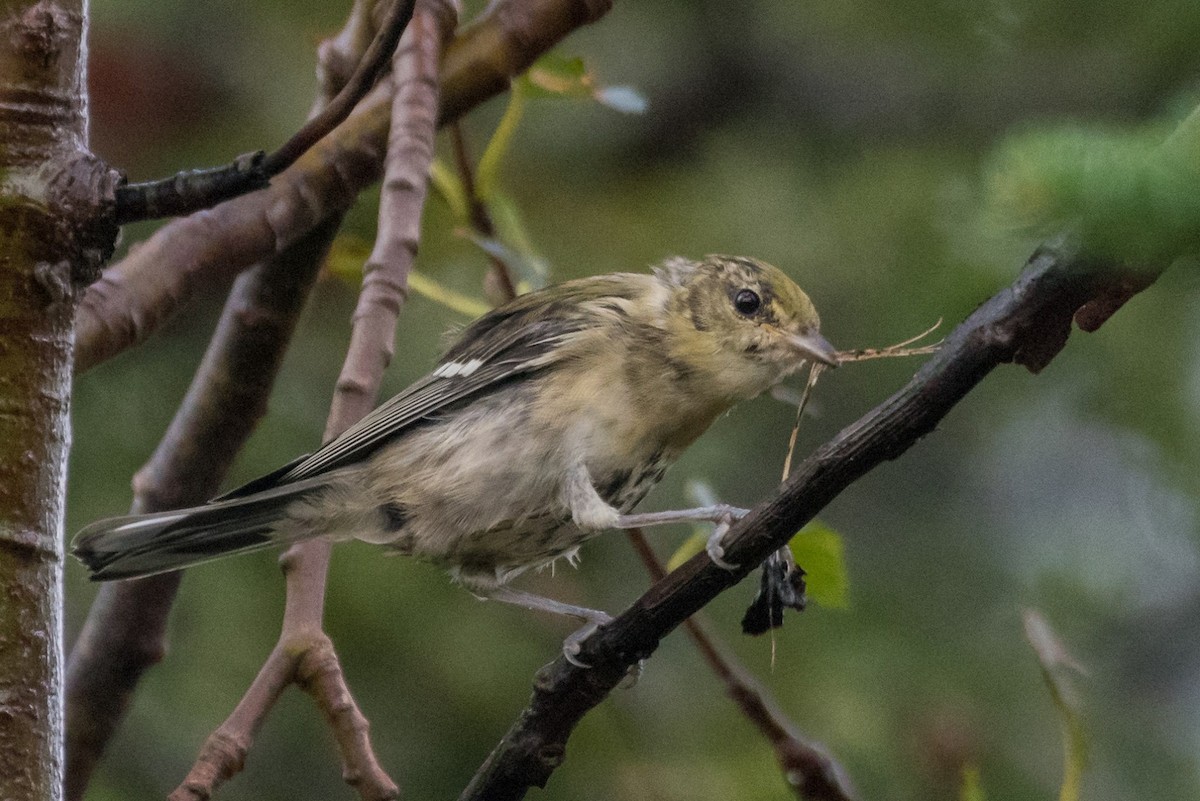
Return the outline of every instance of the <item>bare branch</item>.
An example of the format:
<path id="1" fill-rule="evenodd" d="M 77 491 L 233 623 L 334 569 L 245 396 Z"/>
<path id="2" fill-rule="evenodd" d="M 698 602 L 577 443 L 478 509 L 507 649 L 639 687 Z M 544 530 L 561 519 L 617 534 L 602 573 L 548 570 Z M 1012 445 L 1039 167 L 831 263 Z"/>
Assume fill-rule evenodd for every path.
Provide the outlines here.
<path id="1" fill-rule="evenodd" d="M 436 127 L 437 72 L 443 47 L 457 20 L 457 9 L 451 0 L 420 0 L 393 64 L 396 87 L 376 245 L 367 264 L 347 356 L 334 396 L 324 439 L 334 438 L 374 407 L 382 377 L 392 353 L 396 322 L 415 255 Z M 321 628 L 330 548 L 327 542 L 315 541 L 293 546 L 282 558 L 288 593 L 279 642 L 231 716 L 210 736 L 184 782 L 172 794 L 173 801 L 207 799 L 228 778 L 240 771 L 257 733 L 284 688 L 293 681 L 313 696 L 333 729 L 343 764 L 343 775 L 365 801 L 385 801 L 398 797 L 399 789 L 378 763 L 368 736 L 369 724 L 351 695 L 334 647 Z"/>
<path id="2" fill-rule="evenodd" d="M 268 155 L 262 151 L 238 157 L 232 164 L 216 168 L 183 172 L 165 179 L 120 186 L 115 193 L 116 219 L 118 224 L 191 213 L 266 186 L 270 179 L 295 163 L 297 159 L 344 120 L 378 80 L 411 18 L 415 0 L 393 0 L 387 16 L 373 41 L 359 62 L 357 68 L 334 98 L 276 151 Z"/>
<path id="3" fill-rule="evenodd" d="M 135 477 L 134 513 L 198 505 L 214 495 L 231 464 L 265 412 L 267 400 L 304 302 L 337 225 L 335 221 L 326 224 L 271 261 L 243 274 L 235 284 L 212 341 L 174 420 L 153 456 Z M 67 671 L 67 799 L 82 798 L 97 761 L 125 713 L 143 673 L 163 658 L 168 614 L 180 583 L 180 574 L 172 573 L 138 580 L 103 584 L 72 650 Z"/>
<path id="4" fill-rule="evenodd" d="M 299 315 L 341 219 L 335 216 L 265 263 L 243 274 L 234 284 L 216 332 L 183 403 L 156 453 L 135 478 L 135 512 L 194 505 L 212 496 L 233 460 L 266 410 L 267 399 Z M 142 674 L 165 656 L 167 619 L 180 583 L 181 574 L 171 573 L 135 581 L 103 584 L 68 660 L 66 703 L 67 728 L 65 793 L 68 801 L 82 798 L 100 757 L 128 708 Z M 370 40 L 369 0 L 359 0 L 342 31 L 320 45 L 321 95 L 315 104 L 318 109 L 352 70 L 356 48 Z"/>
<path id="5" fill-rule="evenodd" d="M 365 801 L 391 801 L 399 796 L 399 789 L 379 765 L 366 738 L 366 721 L 351 697 L 331 642 L 321 629 L 321 612 L 330 545 L 323 542 L 312 542 L 302 551 L 292 548 L 281 560 L 287 584 L 287 599 L 281 637 L 234 711 L 207 739 L 186 778 L 170 795 L 170 801 L 208 801 L 219 787 L 241 770 L 263 722 L 289 683 L 298 683 L 317 698 L 333 729 L 344 763 L 343 775 Z"/>
<path id="6" fill-rule="evenodd" d="M 713 564 L 703 552 L 656 584 L 615 620 L 583 643 L 579 659 L 592 668 L 581 669 L 560 658 L 537 673 L 532 700 L 479 770 L 460 798 L 499 801 L 522 798 L 530 786 L 543 786 L 565 757 L 566 741 L 581 718 L 619 684 L 629 667 L 655 650 L 660 639 L 726 589 L 740 581 L 853 482 L 883 462 L 900 456 L 931 430 L 969 392 L 1000 363 L 1015 362 L 1037 372 L 1065 345 L 1075 313 L 1090 302 L 1111 295 L 1113 288 L 1129 282 L 1129 274 L 1085 259 L 1061 244 L 1043 246 L 1033 256 L 1016 282 L 984 303 L 949 335 L 941 348 L 903 388 L 805 459 L 777 492 L 734 526 L 724 541 L 727 559 L 740 567 L 731 573 Z"/>
<path id="7" fill-rule="evenodd" d="M 693 616 L 683 622 L 684 628 L 707 664 L 725 685 L 726 691 L 746 717 L 770 743 L 787 782 L 801 799 L 809 801 L 856 801 L 857 795 L 850 783 L 844 770 L 821 745 L 808 741 L 795 732 L 793 724 L 784 717 L 768 694 L 732 656 L 722 653 L 698 619 Z M 641 529 L 631 529 L 626 533 L 654 582 L 659 582 L 667 575 Z"/>
<path id="8" fill-rule="evenodd" d="M 76 372 L 81 372 L 145 339 L 201 286 L 221 280 L 289 246 L 322 220 L 346 211 L 360 191 L 379 178 L 390 116 L 391 89 L 380 86 L 360 103 L 349 119 L 297 161 L 266 189 L 171 222 L 118 263 L 106 270 L 102 278 L 88 289 L 77 312 Z M 449 45 L 442 67 L 439 124 L 455 119 L 467 110 L 507 88 L 508 76 L 514 75 L 579 26 L 596 20 L 611 6 L 611 0 L 497 0 Z"/>
<path id="9" fill-rule="evenodd" d="M 365 126 L 357 111 L 340 130 L 343 135 L 325 138 L 263 191 L 246 195 L 165 225 L 146 241 L 133 248 L 125 258 L 105 271 L 101 279 L 87 289 L 77 312 L 76 371 L 82 371 L 142 340 L 203 285 L 227 280 L 246 267 L 289 249 L 322 221 L 346 212 L 360 191 L 377 179 L 384 142 L 378 130 Z M 377 87 L 373 95 L 391 95 L 391 83 Z"/>

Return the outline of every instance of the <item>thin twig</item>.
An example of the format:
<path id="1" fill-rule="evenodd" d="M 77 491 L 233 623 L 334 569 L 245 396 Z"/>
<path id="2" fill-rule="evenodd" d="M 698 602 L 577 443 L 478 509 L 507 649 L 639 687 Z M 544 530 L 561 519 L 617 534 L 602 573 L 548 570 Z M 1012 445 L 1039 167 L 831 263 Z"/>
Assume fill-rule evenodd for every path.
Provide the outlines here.
<path id="1" fill-rule="evenodd" d="M 333 439 L 374 407 L 384 370 L 391 358 L 397 317 L 405 297 L 406 280 L 416 254 L 420 219 L 436 128 L 437 72 L 442 50 L 457 21 L 457 8 L 451 0 L 420 0 L 409 30 L 394 57 L 395 93 L 376 244 L 367 263 L 348 351 L 332 402 L 324 439 Z M 278 644 L 230 717 L 210 736 L 186 779 L 172 796 L 172 801 L 195 801 L 208 797 L 220 784 L 239 771 L 259 729 L 286 685 L 295 682 L 313 697 L 333 729 L 343 764 L 343 775 L 365 801 L 385 801 L 399 797 L 399 788 L 378 763 L 368 736 L 369 723 L 353 699 L 333 645 L 323 631 L 322 622 L 330 546 L 325 541 L 311 541 L 291 547 L 281 559 L 287 581 L 284 619 Z"/>
<path id="2" fill-rule="evenodd" d="M 844 351 L 839 351 L 837 355 L 840 362 L 850 362 L 882 358 L 889 358 L 931 354 L 936 352 L 941 345 L 940 341 L 929 345 L 913 348 L 907 347 L 926 337 L 941 326 L 943 321 L 940 317 L 930 328 L 904 341 L 881 348 L 867 348 Z"/>
<path id="3" fill-rule="evenodd" d="M 795 421 L 789 437 L 788 447 L 782 472 L 781 481 L 786 481 L 789 477 L 799 430 L 804 412 L 811 397 L 812 392 L 824 367 L 816 362 L 811 362 L 805 386 L 798 403 Z"/>
<path id="4" fill-rule="evenodd" d="M 568 738 L 578 722 L 622 681 L 629 668 L 655 651 L 660 639 L 730 586 L 736 584 L 858 478 L 885 461 L 897 458 L 928 433 L 981 381 L 1001 363 L 1016 362 L 1037 373 L 1064 347 L 1076 313 L 1091 301 L 1110 295 L 1114 286 L 1127 280 L 1127 272 L 1083 258 L 1060 242 L 1040 247 L 1016 282 L 987 301 L 953 331 L 936 354 L 907 385 L 803 461 L 775 495 L 762 502 L 728 532 L 723 543 L 727 559 L 740 567 L 732 571 L 717 566 L 701 552 L 657 583 L 622 614 L 584 642 L 578 660 L 592 667 L 580 669 L 562 657 L 538 672 L 533 697 L 460 796 L 460 800 L 506 801 L 523 798 L 530 786 L 543 786 L 563 760 Z"/>
<path id="5" fill-rule="evenodd" d="M 194 506 L 213 496 L 230 465 L 266 411 L 267 400 L 303 304 L 337 222 L 317 229 L 279 257 L 242 275 L 234 286 L 212 341 L 174 420 L 153 456 L 135 477 L 134 513 Z M 82 798 L 98 760 L 126 712 L 142 675 L 165 656 L 167 618 L 180 583 L 181 573 L 170 573 L 139 580 L 107 583 L 101 587 L 69 658 L 66 685 L 67 735 L 66 795 L 69 801 Z"/>
<path id="6" fill-rule="evenodd" d="M 689 617 L 683 625 L 693 643 L 711 669 L 725 685 L 726 691 L 746 717 L 770 743 L 786 780 L 800 798 L 809 801 L 856 801 L 857 796 L 842 767 L 831 757 L 823 746 L 809 741 L 795 733 L 793 724 L 778 711 L 777 704 L 767 693 L 733 657 L 722 653 L 697 617 Z M 667 574 L 640 528 L 634 528 L 626 533 L 654 583 L 660 582 Z"/>
<path id="7" fill-rule="evenodd" d="M 230 165 L 211 169 L 182 172 L 164 179 L 123 185 L 117 188 L 115 198 L 117 224 L 188 214 L 266 186 L 271 179 L 296 162 L 298 158 L 345 120 L 378 80 L 412 16 L 415 0 L 393 0 L 387 16 L 354 73 L 334 98 L 317 114 L 311 117 L 291 138 L 269 155 L 261 151 L 240 156 Z"/>

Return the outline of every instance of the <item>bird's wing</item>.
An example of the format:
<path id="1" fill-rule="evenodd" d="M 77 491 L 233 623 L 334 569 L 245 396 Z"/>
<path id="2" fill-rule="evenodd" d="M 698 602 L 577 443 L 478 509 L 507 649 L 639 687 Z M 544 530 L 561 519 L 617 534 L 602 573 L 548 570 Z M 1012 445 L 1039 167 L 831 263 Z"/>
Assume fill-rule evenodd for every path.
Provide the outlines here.
<path id="1" fill-rule="evenodd" d="M 590 324 L 584 315 L 539 314 L 545 304 L 519 302 L 479 319 L 465 331 L 457 344 L 450 348 L 435 370 L 378 407 L 342 434 L 319 449 L 224 495 L 219 500 L 240 497 L 273 487 L 309 478 L 359 461 L 405 430 L 454 404 L 464 401 L 498 384 L 542 369 L 563 357 L 561 345 Z"/>

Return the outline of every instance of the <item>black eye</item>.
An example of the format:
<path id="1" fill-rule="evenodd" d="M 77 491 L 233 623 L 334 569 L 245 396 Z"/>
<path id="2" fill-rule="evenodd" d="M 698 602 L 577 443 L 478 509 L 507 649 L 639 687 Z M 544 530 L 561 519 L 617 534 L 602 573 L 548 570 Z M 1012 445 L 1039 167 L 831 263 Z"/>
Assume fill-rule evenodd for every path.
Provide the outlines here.
<path id="1" fill-rule="evenodd" d="M 743 289 L 738 292 L 734 298 L 734 306 L 739 313 L 749 316 L 755 313 L 760 309 L 762 301 L 759 295 L 751 289 Z"/>

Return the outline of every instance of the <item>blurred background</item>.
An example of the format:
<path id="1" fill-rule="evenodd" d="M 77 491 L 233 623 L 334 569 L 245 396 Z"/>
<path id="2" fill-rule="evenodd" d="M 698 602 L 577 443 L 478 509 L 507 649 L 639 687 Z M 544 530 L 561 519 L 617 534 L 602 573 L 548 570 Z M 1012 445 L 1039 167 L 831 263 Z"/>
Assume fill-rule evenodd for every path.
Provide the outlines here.
<path id="1" fill-rule="evenodd" d="M 917 447 L 846 490 L 821 516 L 843 537 L 850 584 L 847 608 L 810 607 L 770 639 L 742 637 L 737 623 L 754 590 L 751 581 L 726 593 L 705 611 L 714 632 L 760 676 L 801 731 L 829 746 L 868 799 L 957 799 L 962 765 L 976 764 L 989 799 L 1056 799 L 1062 770 L 1060 722 L 1020 625 L 1023 608 L 1039 609 L 1087 672 L 1074 681 L 1091 752 L 1082 796 L 1091 801 L 1200 798 L 1200 566 L 1197 561 L 1199 272 L 1173 268 L 1094 335 L 1078 334 L 1040 377 L 1010 366 L 993 374 Z M 993 223 L 985 199 L 988 159 L 1007 135 L 1078 120 L 1120 127 L 1178 117 L 1200 99 L 1200 6 L 1188 0 L 1023 0 L 802 2 L 620 1 L 604 20 L 570 38 L 558 52 L 583 57 L 600 81 L 636 87 L 648 101 L 647 113 L 629 116 L 592 102 L 530 101 L 500 179 L 553 279 L 647 266 L 671 254 L 746 253 L 780 265 L 808 290 L 822 313 L 824 334 L 843 349 L 905 340 L 944 317 L 947 329 L 1015 277 L 1037 240 Z M 532 672 L 556 655 L 570 623 L 471 598 L 436 569 L 352 543 L 335 551 L 326 619 L 385 766 L 413 800 L 455 797 L 528 699 Z M 314 45 L 341 25 L 349 4 L 290 0 L 93 0 L 90 73 L 93 147 L 136 180 L 227 161 L 236 154 L 281 143 L 303 119 L 314 93 Z M 541 799 L 790 799 L 769 748 L 735 709 L 682 633 L 667 638 L 634 689 L 617 692 L 583 721 Z M 91 790 L 93 800 L 163 797 L 183 778 L 204 738 L 232 709 L 277 638 L 284 590 L 274 554 L 259 554 L 191 569 L 173 614 L 169 656 L 148 677 Z M 130 476 L 148 458 L 181 399 L 218 315 L 223 295 L 215 287 L 145 345 L 79 378 L 67 528 L 128 509 Z M 332 274 L 318 286 L 272 398 L 271 412 L 227 481 L 235 485 L 317 445 L 347 340 L 356 286 Z M 721 419 L 642 506 L 654 510 L 681 505 L 687 480 L 706 480 L 725 501 L 752 506 L 778 483 L 795 409 L 765 396 Z M 221 799 L 351 798 L 320 713 L 294 688 L 270 717 L 242 774 L 220 792 Z M 581 567 L 523 579 L 523 587 L 616 612 L 646 589 L 647 576 L 621 534 L 586 545 Z M 854 364 L 823 377 L 800 435 L 801 456 L 902 386 L 919 360 Z M 482 300 L 483 255 L 459 234 L 446 203 L 430 195 L 418 269 L 444 286 Z M 396 359 L 383 391 L 396 392 L 431 366 L 446 332 L 469 319 L 415 293 L 402 313 Z M 68 566 L 68 638 L 80 627 L 95 590 L 76 563 Z M 370 245 L 377 203 L 369 191 L 347 221 L 343 250 Z M 477 157 L 506 106 L 500 97 L 465 120 L 466 139 Z M 652 536 L 665 558 L 689 533 L 664 530 Z M 127 229 L 123 249 L 151 229 Z"/>

